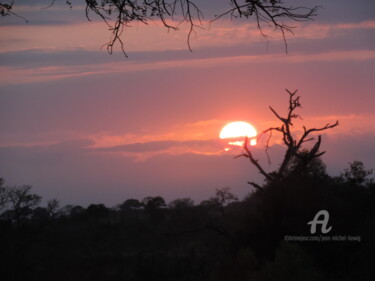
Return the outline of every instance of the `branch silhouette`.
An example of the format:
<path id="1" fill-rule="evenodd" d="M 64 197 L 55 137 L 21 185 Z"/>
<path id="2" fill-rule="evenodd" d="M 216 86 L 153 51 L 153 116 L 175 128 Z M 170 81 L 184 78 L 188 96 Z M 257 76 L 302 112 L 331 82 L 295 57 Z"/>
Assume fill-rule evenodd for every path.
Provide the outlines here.
<path id="1" fill-rule="evenodd" d="M 281 121 L 281 125 L 277 127 L 272 127 L 265 130 L 259 135 L 258 139 L 264 135 L 269 134 L 266 143 L 266 153 L 269 160 L 268 150 L 270 147 L 270 141 L 273 132 L 281 133 L 281 137 L 283 142 L 286 147 L 286 152 L 278 170 L 273 172 L 267 172 L 254 156 L 249 147 L 247 137 L 244 146 L 245 153 L 244 153 L 235 157 L 244 157 L 249 159 L 252 165 L 256 167 L 260 174 L 264 177 L 266 181 L 271 182 L 284 179 L 294 171 L 289 170 L 297 169 L 297 167 L 291 168 L 293 162 L 297 159 L 302 162 L 304 166 L 308 165 L 312 160 L 321 156 L 326 152 L 319 152 L 321 141 L 321 135 L 310 149 L 303 147 L 306 142 L 313 141 L 315 137 L 310 137 L 311 133 L 329 130 L 339 125 L 338 120 L 333 124 L 327 124 L 321 127 L 307 129 L 304 125 L 303 128 L 304 132 L 300 138 L 296 137 L 293 131 L 293 119 L 300 118 L 300 115 L 295 113 L 296 109 L 301 108 L 300 96 L 297 96 L 297 90 L 292 92 L 287 89 L 286 90 L 289 96 L 289 109 L 286 117 L 282 117 L 279 113 L 270 106 L 269 108 L 279 121 Z M 262 188 L 259 184 L 252 182 L 247 182 L 260 191 Z"/>
<path id="2" fill-rule="evenodd" d="M 126 57 L 124 34 L 125 29 L 131 27 L 133 23 L 141 23 L 148 25 L 150 21 L 155 21 L 161 23 L 161 26 L 169 30 L 179 30 L 181 24 L 188 24 L 187 39 L 187 47 L 192 52 L 191 40 L 193 36 L 197 34 L 195 29 L 204 28 L 203 20 L 204 16 L 200 6 L 192 0 L 84 0 L 86 20 L 91 21 L 91 14 L 95 15 L 107 25 L 111 35 L 108 43 L 105 44 L 107 51 L 112 55 L 115 45 L 119 45 L 123 53 Z M 293 33 L 294 27 L 287 24 L 283 21 L 291 21 L 300 22 L 312 20 L 317 14 L 318 6 L 312 7 L 313 8 L 288 6 L 281 0 L 227 0 L 228 6 L 225 10 L 217 14 L 209 23 L 216 21 L 228 15 L 233 19 L 240 18 L 255 19 L 258 30 L 263 37 L 268 38 L 263 30 L 265 26 L 271 27 L 276 31 L 280 32 L 284 41 L 286 54 L 288 51 L 287 46 L 286 33 Z M 4 16 L 10 15 L 19 16 L 13 12 L 13 3 L 7 4 L 2 1 L 0 4 L 0 14 Z M 43 9 L 51 8 L 55 4 L 55 0 L 51 0 L 50 4 Z M 72 3 L 69 1 L 65 1 L 69 8 L 72 8 Z"/>

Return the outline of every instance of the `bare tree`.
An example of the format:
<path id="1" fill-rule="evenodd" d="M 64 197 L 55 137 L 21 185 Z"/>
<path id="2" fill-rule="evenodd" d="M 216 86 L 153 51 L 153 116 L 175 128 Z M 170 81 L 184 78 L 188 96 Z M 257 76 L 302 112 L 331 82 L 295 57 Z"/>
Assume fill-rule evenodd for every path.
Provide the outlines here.
<path id="1" fill-rule="evenodd" d="M 244 146 L 245 153 L 244 153 L 236 157 L 246 157 L 257 169 L 264 177 L 266 181 L 271 182 L 283 179 L 290 175 L 300 171 L 325 153 L 319 151 L 321 143 L 321 135 L 318 136 L 316 141 L 311 148 L 305 148 L 305 143 L 315 140 L 311 133 L 321 132 L 335 127 L 339 124 L 337 120 L 334 124 L 327 124 L 321 127 L 308 129 L 303 125 L 303 134 L 299 137 L 297 137 L 294 131 L 293 119 L 302 118 L 294 111 L 301 107 L 300 100 L 300 96 L 297 96 L 297 90 L 293 92 L 286 90 L 289 96 L 289 106 L 287 116 L 285 117 L 280 116 L 270 105 L 270 109 L 281 123 L 281 125 L 277 127 L 272 127 L 267 129 L 260 134 L 258 138 L 268 134 L 266 149 L 267 157 L 270 142 L 273 132 L 280 133 L 283 143 L 286 147 L 286 151 L 283 159 L 277 171 L 267 172 L 254 156 L 248 145 L 248 141 L 246 139 Z M 254 182 L 250 182 L 248 183 L 258 189 L 262 189 L 261 186 Z"/>
<path id="2" fill-rule="evenodd" d="M 22 220 L 28 216 L 31 212 L 32 208 L 38 206 L 41 200 L 41 196 L 31 193 L 31 185 L 24 185 L 22 186 L 7 187 L 8 191 L 8 196 L 9 200 L 10 210 L 9 210 L 13 220 L 15 221 L 17 228 L 20 226 Z"/>
<path id="3" fill-rule="evenodd" d="M 58 200 L 56 199 L 50 199 L 52 200 L 48 200 L 46 209 L 48 214 L 50 218 L 55 218 L 61 215 L 62 211 L 60 209 L 60 204 Z"/>
<path id="4" fill-rule="evenodd" d="M 112 53 L 116 43 L 118 43 L 126 57 L 123 35 L 124 30 L 129 27 L 135 22 L 139 22 L 146 24 L 153 20 L 159 21 L 163 27 L 169 30 L 178 30 L 180 25 L 184 23 L 188 24 L 187 44 L 190 51 L 192 51 L 190 43 L 192 36 L 196 35 L 196 28 L 204 28 L 202 19 L 204 18 L 201 8 L 192 0 L 85 0 L 85 11 L 87 19 L 90 20 L 92 14 L 96 15 L 107 24 L 111 34 L 110 40 L 106 45 L 108 52 Z M 285 43 L 285 49 L 287 52 L 286 33 L 293 33 L 294 27 L 283 21 L 305 21 L 312 20 L 317 14 L 318 7 L 301 7 L 289 6 L 282 0 L 226 0 L 228 7 L 208 22 L 212 22 L 229 15 L 233 18 L 255 18 L 260 34 L 265 37 L 267 36 L 263 31 L 264 26 L 268 26 L 281 33 Z M 11 15 L 16 15 L 13 11 L 13 1 L 9 5 L 0 1 L 0 12 L 2 16 Z M 66 1 L 67 5 L 72 6 L 71 1 Z M 56 0 L 52 0 L 50 7 L 54 4 Z"/>
<path id="5" fill-rule="evenodd" d="M 216 189 L 216 197 L 215 197 L 220 206 L 223 207 L 233 202 L 239 201 L 238 200 L 238 199 L 231 191 L 229 187 L 223 187 L 225 188 Z"/>

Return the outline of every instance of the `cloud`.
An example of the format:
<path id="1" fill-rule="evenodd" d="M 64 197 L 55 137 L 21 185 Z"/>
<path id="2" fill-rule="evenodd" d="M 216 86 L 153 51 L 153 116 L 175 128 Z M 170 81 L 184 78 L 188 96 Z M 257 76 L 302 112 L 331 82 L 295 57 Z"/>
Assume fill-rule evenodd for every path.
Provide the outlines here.
<path id="1" fill-rule="evenodd" d="M 319 0 L 317 1 L 308 1 L 306 5 L 313 5 L 315 4 L 321 7 L 317 20 L 330 23 L 335 23 L 339 22 L 344 23 L 350 21 L 356 22 L 360 22 L 366 20 L 373 20 L 373 12 L 375 8 L 374 1 L 360 0 L 354 2 L 350 0 L 339 0 L 323 1 Z"/>
<path id="2" fill-rule="evenodd" d="M 58 142 L 50 144 L 26 145 L 6 145 L 0 146 L 1 151 L 18 151 L 23 153 L 40 154 L 58 154 L 62 155 L 66 153 L 77 153 L 84 152 L 89 146 L 94 144 L 93 140 L 84 139 L 79 140 L 73 140 Z"/>
<path id="3" fill-rule="evenodd" d="M 218 66 L 222 67 L 228 65 L 271 63 L 294 63 L 319 62 L 367 61 L 375 59 L 375 50 L 354 50 L 352 51 L 331 51 L 313 54 L 296 53 L 285 56 L 285 54 L 276 54 L 265 56 L 251 55 L 220 57 L 209 58 L 172 60 L 144 62 L 114 62 L 97 64 L 59 65 L 25 67 L 1 66 L 0 70 L 3 74 L 0 81 L 2 85 L 12 84 L 44 82 L 71 78 L 75 78 L 108 74 L 159 70 L 172 69 L 203 68 L 209 68 Z"/>
<path id="4" fill-rule="evenodd" d="M 309 118 L 313 122 L 317 121 L 333 123 L 337 120 L 339 121 L 339 126 L 334 129 L 334 135 L 363 135 L 370 134 L 370 135 L 375 133 L 375 129 L 372 124 L 374 124 L 375 120 L 375 114 L 350 114 L 346 115 L 332 115 L 315 117 Z"/>
<path id="5" fill-rule="evenodd" d="M 250 190 L 246 183 L 248 176 L 248 165 L 241 161 L 234 161 L 232 154 L 212 155 L 189 153 L 177 154 L 159 153 L 142 161 L 136 161 L 135 157 L 124 155 L 121 151 L 144 151 L 148 152 L 166 148 L 171 145 L 183 146 L 178 142 L 164 143 L 156 142 L 142 145 L 138 144 L 114 148 L 113 152 L 107 149 L 99 152 L 89 148 L 92 142 L 85 140 L 45 146 L 19 147 L 0 147 L 1 160 L 0 169 L 8 184 L 30 184 L 34 186 L 34 191 L 42 195 L 46 198 L 58 198 L 62 203 L 85 204 L 100 202 L 113 205 L 132 197 L 141 199 L 151 195 L 161 195 L 170 200 L 180 197 L 191 197 L 198 202 L 211 196 L 216 188 L 230 186 L 236 194 L 243 196 Z M 192 144 L 187 143 L 183 145 L 201 145 L 196 142 Z"/>
<path id="6" fill-rule="evenodd" d="M 170 141 L 166 140 L 164 141 L 157 141 L 142 143 L 134 143 L 110 147 L 100 148 L 95 148 L 94 152 L 95 151 L 100 152 L 132 152 L 136 153 L 145 152 L 160 151 L 164 151 L 169 149 L 173 147 L 191 147 L 189 148 L 204 146 L 211 145 L 216 148 L 218 147 L 218 142 L 213 140 L 205 141 Z"/>
<path id="7" fill-rule="evenodd" d="M 361 30 L 368 31 L 375 29 L 375 20 L 370 20 L 368 21 L 357 22 L 335 23 L 329 23 L 331 24 L 323 23 L 302 23 L 296 26 L 296 30 L 295 39 L 321 39 L 342 36 L 351 32 L 357 32 Z"/>
<path id="8" fill-rule="evenodd" d="M 232 159 L 236 153 L 218 153 L 214 154 L 196 153 L 197 149 L 203 152 L 208 146 L 220 148 L 220 141 L 213 140 L 203 141 L 157 141 L 141 143 L 134 143 L 103 148 L 97 148 L 92 140 L 82 139 L 73 141 L 67 141 L 51 145 L 25 146 L 7 146 L 0 147 L 0 169 L 8 184 L 32 184 L 35 191 L 47 198 L 57 198 L 64 204 L 70 203 L 77 204 L 104 203 L 111 206 L 132 197 L 140 199 L 150 195 L 160 195 L 170 200 L 180 197 L 191 197 L 198 202 L 211 196 L 216 188 L 227 186 L 231 187 L 236 194 L 243 196 L 252 189 L 245 183 L 249 180 L 261 183 L 262 179 L 256 169 L 250 164 L 246 158 Z M 347 163 L 356 160 L 362 160 L 368 169 L 375 167 L 373 144 L 375 140 L 375 134 L 331 134 L 323 136 L 321 149 L 328 152 L 323 157 L 330 173 L 337 174 L 347 167 Z M 270 150 L 272 165 L 268 165 L 263 147 L 253 148 L 253 152 L 267 171 L 272 171 L 277 167 L 283 156 L 285 149 L 279 145 L 273 145 Z M 141 154 L 147 155 L 141 162 L 137 157 Z M 179 149 L 179 153 L 173 153 Z"/>
<path id="9" fill-rule="evenodd" d="M 205 155 L 217 155 L 239 153 L 240 149 L 235 149 L 234 152 L 229 153 L 225 153 L 224 149 L 225 147 L 225 143 L 216 139 L 214 140 L 199 140 L 177 141 L 166 140 L 162 141 L 154 141 L 142 143 L 133 143 L 108 147 L 96 147 L 89 150 L 94 153 L 120 153 L 128 157 L 133 157 L 137 161 L 143 161 L 161 154 L 176 155 L 190 154 Z"/>
<path id="10" fill-rule="evenodd" d="M 186 141 L 168 140 L 154 141 L 130 143 L 118 145 L 106 146 L 100 146 L 92 139 L 74 139 L 60 142 L 32 144 L 29 143 L 25 143 L 21 145 L 2 145 L 0 148 L 4 150 L 8 149 L 13 150 L 32 151 L 35 153 L 57 153 L 61 154 L 68 153 L 118 153 L 130 157 L 144 160 L 159 154 L 169 154 L 174 155 L 190 153 L 207 155 L 222 154 L 224 150 L 225 143 L 217 139 L 211 140 L 184 140 Z"/>
<path id="11" fill-rule="evenodd" d="M 360 134 L 356 133 L 340 134 L 334 134 L 323 137 L 321 148 L 327 153 L 323 157 L 324 162 L 327 164 L 328 172 L 333 175 L 337 175 L 350 165 L 347 164 L 354 161 L 362 161 L 367 169 L 375 169 L 375 149 L 373 144 L 375 143 L 375 132 L 367 133 Z"/>

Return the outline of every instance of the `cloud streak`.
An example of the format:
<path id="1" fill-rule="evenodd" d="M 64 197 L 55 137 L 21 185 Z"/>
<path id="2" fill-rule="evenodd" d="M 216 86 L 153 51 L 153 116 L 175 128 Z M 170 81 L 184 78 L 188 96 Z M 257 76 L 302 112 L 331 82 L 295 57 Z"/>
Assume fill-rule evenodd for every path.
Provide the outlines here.
<path id="1" fill-rule="evenodd" d="M 370 61 L 375 59 L 375 50 L 355 50 L 353 51 L 332 51 L 315 54 L 294 54 L 286 56 L 285 54 L 276 54 L 265 57 L 257 55 L 239 56 L 221 57 L 183 60 L 176 60 L 152 62 L 139 62 L 135 63 L 129 62 L 125 63 L 119 62 L 85 65 L 79 65 L 65 66 L 61 65 L 26 68 L 6 66 L 0 67 L 3 74 L 0 81 L 0 85 L 30 83 L 52 81 L 71 78 L 75 78 L 108 74 L 133 72 L 163 70 L 168 69 L 205 68 L 220 66 L 241 64 L 282 63 L 296 63 L 319 62 L 334 62 L 357 61 Z"/>

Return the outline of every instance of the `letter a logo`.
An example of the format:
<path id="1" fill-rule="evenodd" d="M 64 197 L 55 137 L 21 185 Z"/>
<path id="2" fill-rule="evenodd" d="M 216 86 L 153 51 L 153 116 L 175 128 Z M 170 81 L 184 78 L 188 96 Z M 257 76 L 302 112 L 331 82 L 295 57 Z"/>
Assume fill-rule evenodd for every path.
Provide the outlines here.
<path id="1" fill-rule="evenodd" d="M 328 229 L 327 226 L 329 218 L 329 214 L 327 210 L 321 210 L 313 217 L 315 218 L 311 221 L 307 223 L 312 226 L 310 230 L 311 234 L 315 234 L 316 232 L 316 226 L 317 224 L 321 224 L 321 231 L 324 235 L 325 234 L 332 230 L 332 226 L 331 225 Z M 322 215 L 323 217 L 323 219 L 319 219 Z"/>

